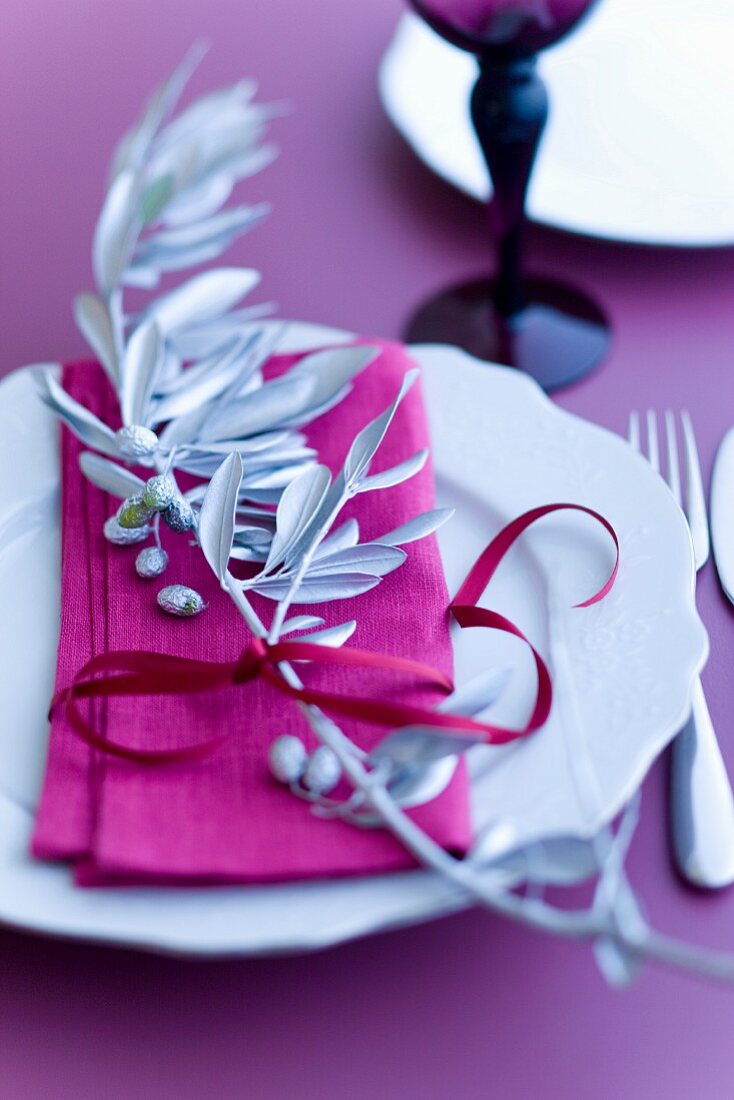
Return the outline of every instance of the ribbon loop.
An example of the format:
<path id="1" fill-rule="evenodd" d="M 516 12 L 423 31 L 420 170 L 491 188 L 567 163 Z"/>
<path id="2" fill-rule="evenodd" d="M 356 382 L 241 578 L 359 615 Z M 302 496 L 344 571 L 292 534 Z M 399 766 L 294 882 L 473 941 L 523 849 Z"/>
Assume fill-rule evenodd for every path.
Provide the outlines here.
<path id="1" fill-rule="evenodd" d="M 199 759 L 214 751 L 228 735 L 192 745 L 163 750 L 134 748 L 112 741 L 96 731 L 79 709 L 79 700 L 150 694 L 176 695 L 246 685 L 261 677 L 282 693 L 302 703 L 317 706 L 332 713 L 393 728 L 418 725 L 474 736 L 477 742 L 503 744 L 529 735 L 545 724 L 552 707 L 552 681 L 546 662 L 521 630 L 507 618 L 477 604 L 507 552 L 527 527 L 549 513 L 571 509 L 591 516 L 609 532 L 616 550 L 615 564 L 604 587 L 577 607 L 587 607 L 604 598 L 616 580 L 619 563 L 619 541 L 612 525 L 602 515 L 585 506 L 573 504 L 552 504 L 529 510 L 507 525 L 487 546 L 472 567 L 449 608 L 460 628 L 482 627 L 502 631 L 520 639 L 530 648 L 536 665 L 537 683 L 535 702 L 528 722 L 521 728 L 511 729 L 426 707 L 382 699 L 345 696 L 307 687 L 296 688 L 286 681 L 277 665 L 297 660 L 314 664 L 398 672 L 448 694 L 454 689 L 451 680 L 439 670 L 415 660 L 357 649 L 333 649 L 309 641 L 288 640 L 269 644 L 264 638 L 254 637 L 236 661 L 220 664 L 152 652 L 119 651 L 94 657 L 79 672 L 70 687 L 58 693 L 52 703 L 52 712 L 61 705 L 72 728 L 86 743 L 109 754 L 138 763 L 160 763 Z"/>

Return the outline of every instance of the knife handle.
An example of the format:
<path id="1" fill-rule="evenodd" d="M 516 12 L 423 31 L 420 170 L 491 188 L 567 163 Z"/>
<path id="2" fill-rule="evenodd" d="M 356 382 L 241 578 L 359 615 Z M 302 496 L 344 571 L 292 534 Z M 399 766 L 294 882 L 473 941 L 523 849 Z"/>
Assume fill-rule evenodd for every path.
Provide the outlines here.
<path id="1" fill-rule="evenodd" d="M 734 797 L 708 709 L 700 678 L 696 678 L 693 688 L 691 716 L 673 742 L 671 780 L 671 827 L 675 858 L 680 874 L 693 885 L 705 888 L 720 888 L 734 883 Z"/>

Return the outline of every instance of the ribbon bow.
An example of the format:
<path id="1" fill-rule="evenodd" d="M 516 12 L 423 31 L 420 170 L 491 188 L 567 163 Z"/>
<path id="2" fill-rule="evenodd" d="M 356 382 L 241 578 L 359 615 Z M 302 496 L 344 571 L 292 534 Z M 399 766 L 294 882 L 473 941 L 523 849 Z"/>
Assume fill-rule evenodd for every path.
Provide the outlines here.
<path id="1" fill-rule="evenodd" d="M 619 541 L 613 527 L 601 514 L 585 506 L 573 504 L 549 504 L 528 511 L 507 525 L 487 546 L 472 567 L 449 608 L 460 628 L 485 627 L 514 635 L 530 647 L 536 665 L 537 685 L 534 707 L 526 725 L 515 730 L 422 706 L 372 698 L 345 696 L 304 686 L 297 689 L 285 680 L 278 666 L 284 662 L 306 661 L 319 665 L 347 666 L 397 672 L 426 683 L 447 694 L 454 688 L 446 674 L 420 661 L 357 649 L 332 649 L 307 641 L 281 641 L 271 644 L 262 638 L 253 638 L 236 661 L 216 663 L 145 651 L 116 651 L 94 657 L 80 669 L 71 685 L 55 695 L 50 712 L 61 706 L 74 731 L 90 745 L 109 754 L 140 763 L 154 764 L 199 759 L 214 751 L 228 735 L 177 748 L 161 750 L 133 748 L 107 738 L 96 731 L 79 708 L 79 700 L 134 695 L 179 695 L 243 685 L 262 679 L 300 703 L 317 706 L 329 713 L 394 728 L 417 725 L 474 735 L 486 743 L 501 744 L 520 739 L 540 728 L 548 718 L 552 703 L 552 682 L 546 663 L 524 633 L 508 619 L 498 613 L 478 606 L 478 601 L 511 546 L 530 525 L 547 514 L 562 510 L 575 510 L 591 516 L 609 532 L 616 550 L 614 569 L 601 589 L 577 607 L 588 607 L 604 598 L 615 582 L 619 565 Z"/>

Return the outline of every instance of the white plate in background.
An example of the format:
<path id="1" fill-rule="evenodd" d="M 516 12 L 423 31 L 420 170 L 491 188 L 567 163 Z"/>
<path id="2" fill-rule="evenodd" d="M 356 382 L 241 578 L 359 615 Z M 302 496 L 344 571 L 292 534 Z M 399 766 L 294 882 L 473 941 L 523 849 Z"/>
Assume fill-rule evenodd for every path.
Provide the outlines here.
<path id="1" fill-rule="evenodd" d="M 734 5 L 731 0 L 602 0 L 575 32 L 540 56 L 540 71 L 550 88 L 551 108 L 528 198 L 529 215 L 540 223 L 590 236 L 651 245 L 706 247 L 734 244 Z M 476 199 L 489 198 L 489 177 L 469 117 L 468 99 L 477 71 L 476 58 L 444 41 L 412 14 L 404 15 L 380 66 L 379 83 L 382 102 L 390 119 L 423 161 L 440 176 Z"/>

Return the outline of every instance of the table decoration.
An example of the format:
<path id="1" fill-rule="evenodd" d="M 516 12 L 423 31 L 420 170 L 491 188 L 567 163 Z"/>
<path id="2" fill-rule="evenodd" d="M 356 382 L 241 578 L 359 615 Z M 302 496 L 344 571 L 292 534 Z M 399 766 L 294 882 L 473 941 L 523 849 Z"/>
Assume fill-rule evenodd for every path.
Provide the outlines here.
<path id="1" fill-rule="evenodd" d="M 601 449 L 612 446 L 616 462 L 597 468 L 593 494 L 578 483 L 575 500 L 548 492 L 551 481 L 540 484 L 553 462 L 536 467 L 536 477 L 515 481 L 509 476 L 492 478 L 499 493 L 495 505 L 507 494 L 487 531 L 478 531 L 481 550 L 450 606 L 460 626 L 490 625 L 489 634 L 512 634 L 529 644 L 535 672 L 531 707 L 523 702 L 523 721 L 503 722 L 496 717 L 494 707 L 503 703 L 508 680 L 495 660 L 487 664 L 482 653 L 483 675 L 467 679 L 453 692 L 446 670 L 403 655 L 342 647 L 348 636 L 347 624 L 337 624 L 326 645 L 315 636 L 323 625 L 301 615 L 288 619 L 289 608 L 303 596 L 312 603 L 315 595 L 356 599 L 367 590 L 366 573 L 334 570 L 334 558 L 347 552 L 382 569 L 369 575 L 370 600 L 389 593 L 391 578 L 382 581 L 386 561 L 403 577 L 433 553 L 433 534 L 448 517 L 447 509 L 421 511 L 416 486 L 424 485 L 423 494 L 433 492 L 426 448 L 408 446 L 408 455 L 378 471 L 370 466 L 382 446 L 417 442 L 424 425 L 415 377 L 399 345 L 379 346 L 383 372 L 376 369 L 380 360 L 368 364 L 373 345 L 347 343 L 346 348 L 329 348 L 329 382 L 296 383 L 291 394 L 296 418 L 307 417 L 316 395 L 329 394 L 327 415 L 308 428 L 312 435 L 333 416 L 335 424 L 350 428 L 349 414 L 357 418 L 360 424 L 343 462 L 324 461 L 336 433 L 329 432 L 311 449 L 306 440 L 296 440 L 296 462 L 289 468 L 284 454 L 275 447 L 274 483 L 246 483 L 247 471 L 240 454 L 251 449 L 258 432 L 243 432 L 221 442 L 230 444 L 217 449 L 213 439 L 204 440 L 205 464 L 191 461 L 192 439 L 205 423 L 204 414 L 184 431 L 178 422 L 179 438 L 163 458 L 159 435 L 145 422 L 149 401 L 157 399 L 155 373 L 164 373 L 169 356 L 167 331 L 143 313 L 130 334 L 120 309 L 102 295 L 98 298 L 108 320 L 97 331 L 118 332 L 113 344 L 107 341 L 105 354 L 123 373 L 114 386 L 103 382 L 99 367 L 93 364 L 68 368 L 63 377 L 76 396 L 59 384 L 58 369 L 49 368 L 36 377 L 44 403 L 74 431 L 64 431 L 65 459 L 76 460 L 84 443 L 103 453 L 81 461 L 77 486 L 89 485 L 88 494 L 69 492 L 72 479 L 66 479 L 65 507 L 75 508 L 90 522 L 70 526 L 69 532 L 92 541 L 119 564 L 140 552 L 116 543 L 128 540 L 127 532 L 151 529 L 157 545 L 148 548 L 162 553 L 160 516 L 167 527 L 186 526 L 185 536 L 171 540 L 166 551 L 171 564 L 179 558 L 208 569 L 196 582 L 208 607 L 199 618 L 168 616 L 147 595 L 151 581 L 130 570 L 116 592 L 127 594 L 122 602 L 114 600 L 114 591 L 91 587 L 91 632 L 105 625 L 105 616 L 94 609 L 115 610 L 130 631 L 145 630 L 145 616 L 156 616 L 157 629 L 178 633 L 178 640 L 185 639 L 186 655 L 102 647 L 104 652 L 59 685 L 53 711 L 73 723 L 69 745 L 88 752 L 88 742 L 98 743 L 93 766 L 126 778 L 112 806 L 111 823 L 128 802 L 142 776 L 159 778 L 194 764 L 200 784 L 218 757 L 210 742 L 176 744 L 177 730 L 168 727 L 169 744 L 151 747 L 143 724 L 130 723 L 123 729 L 129 740 L 98 738 L 99 721 L 118 698 L 125 704 L 149 696 L 159 701 L 193 691 L 188 676 L 204 676 L 205 686 L 213 686 L 212 676 L 226 678 L 214 685 L 242 700 L 260 677 L 278 692 L 303 704 L 317 747 L 307 761 L 292 740 L 257 758 L 261 776 L 270 768 L 313 804 L 306 807 L 286 789 L 274 788 L 303 820 L 321 827 L 323 837 L 348 836 L 351 850 L 356 853 L 363 837 L 395 838 L 409 856 L 437 874 L 438 890 L 429 902 L 411 905 L 409 920 L 435 911 L 448 911 L 472 900 L 551 933 L 592 941 L 601 968 L 610 981 L 629 981 L 640 958 L 651 957 L 723 976 L 732 973 L 730 960 L 681 945 L 652 931 L 644 919 L 624 873 L 624 859 L 633 831 L 637 808 L 635 791 L 655 750 L 651 741 L 640 759 L 626 766 L 625 778 L 606 807 L 585 808 L 587 815 L 577 837 L 589 843 L 574 844 L 570 832 L 548 832 L 538 848 L 529 835 L 520 843 L 500 843 L 501 820 L 491 819 L 469 841 L 464 859 L 454 857 L 412 811 L 417 779 L 421 799 L 428 811 L 437 805 L 464 770 L 456 761 L 471 747 L 494 752 L 507 751 L 479 743 L 506 740 L 513 755 L 494 756 L 495 763 L 520 760 L 519 750 L 528 747 L 545 753 L 552 744 L 547 736 L 569 700 L 571 641 L 563 637 L 563 610 L 575 603 L 579 615 L 588 617 L 591 634 L 602 624 L 607 631 L 629 596 L 650 601 L 645 621 L 651 636 L 667 639 L 669 647 L 660 667 L 677 669 L 655 725 L 655 746 L 669 739 L 689 704 L 690 683 L 704 656 L 704 640 L 691 601 L 690 579 L 692 563 L 682 518 L 671 499 L 660 497 L 656 477 L 654 492 L 640 459 L 633 465 L 641 493 L 630 496 L 630 483 L 617 470 L 631 459 L 622 445 L 587 425 L 578 429 Z M 552 677 L 534 631 L 521 630 L 504 611 L 479 607 L 477 602 L 515 541 L 529 551 L 536 527 L 553 553 L 552 582 L 543 599 L 535 599 L 534 569 L 515 570 L 535 615 L 547 622 L 552 654 Z M 534 460 L 523 433 L 544 439 L 533 417 L 506 418 L 514 400 L 533 408 L 541 423 L 559 425 L 564 415 L 543 403 L 532 384 L 497 368 L 472 368 L 465 377 L 480 387 L 489 378 L 504 424 L 512 423 L 512 438 L 500 439 L 504 453 L 515 454 L 513 461 Z M 443 706 L 437 708 L 400 699 L 334 692 L 332 677 L 341 668 L 352 678 L 368 659 L 384 670 L 420 676 L 427 690 L 443 689 Z M 247 406 L 246 398 L 292 378 L 305 363 L 313 372 L 313 352 L 266 364 L 263 349 L 275 347 L 277 326 L 258 323 L 256 362 L 254 376 L 248 375 L 241 405 Z M 411 500 L 411 509 L 386 536 L 382 526 L 361 543 L 359 529 L 347 519 L 339 529 L 331 530 L 348 498 L 356 496 L 361 508 L 387 488 L 383 500 Z M 241 612 L 251 630 L 251 641 L 223 670 L 209 653 L 192 653 L 190 648 L 224 635 L 223 630 L 204 636 L 206 624 L 214 624 L 215 599 L 217 614 Z M 571 882 L 595 875 L 599 877 L 591 906 L 574 910 L 559 908 L 541 894 L 544 882 Z M 325 711 L 375 720 L 387 727 L 365 753 Z M 673 587 L 659 575 L 659 558 L 628 552 L 630 539 L 642 539 L 644 545 L 665 532 L 668 568 L 685 583 Z M 452 405 L 459 400 L 462 445 L 473 414 L 456 383 L 463 373 L 459 365 L 431 427 L 450 418 Z M 155 897 L 152 907 L 181 914 L 201 892 L 171 892 L 159 889 L 131 895 L 133 905 Z M 639 506 L 638 496 L 659 510 L 661 521 L 656 531 L 636 531 L 624 522 Z M 20 876 L 31 898 L 37 882 L 61 882 L 42 867 L 30 874 L 27 867 L 0 863 L 0 875 Z M 126 499 L 109 531 L 115 538 L 105 540 L 105 491 Z M 172 373 L 187 387 L 190 362 L 196 354 L 174 349 Z M 579 597 L 571 601 L 560 560 L 571 563 L 577 583 L 585 582 Z M 340 798 L 333 786 L 335 758 L 356 795 Z M 101 883 L 105 876 L 95 877 L 96 868 L 84 864 L 85 850 L 66 853 L 81 856 L 79 880 Z M 682 628 L 681 634 L 671 631 L 667 615 L 650 615 L 661 597 Z M 264 433 L 272 431 L 271 415 L 282 394 L 273 403 L 270 389 L 267 401 L 254 397 L 253 404 L 265 404 Z M 84 928 L 90 927 L 95 902 L 74 903 L 72 923 L 85 911 Z M 192 510 L 178 505 L 184 520 L 166 524 L 165 512 L 178 497 Z M 587 776 L 593 776 L 585 746 L 578 744 L 570 762 L 582 764 Z M 473 470 L 468 465 L 459 484 L 471 485 L 479 469 L 481 485 L 486 486 L 487 465 Z M 12 445 L 20 450 L 29 439 L 23 417 L 17 423 Z M 124 922 L 112 917 L 109 906 L 102 902 L 115 939 L 124 939 Z M 143 470 L 153 468 L 153 475 L 133 482 L 124 460 Z M 276 610 L 267 631 L 255 599 Z M 89 713 L 76 708 L 79 699 L 101 700 L 102 707 Z M 190 313 L 201 299 L 200 285 L 184 308 L 184 330 Z M 37 462 L 44 462 L 44 431 L 33 439 Z M 295 621 L 302 637 L 291 641 L 282 637 L 284 627 Z M 229 896 L 234 901 L 272 896 L 247 890 Z M 394 551 L 419 536 L 412 553 L 399 559 Z M 329 584 L 322 584 L 318 553 L 323 551 L 322 561 L 333 559 L 326 570 Z M 251 334 L 240 317 L 230 327 L 247 340 Z M 290 661 L 311 662 L 303 678 L 290 667 Z M 326 691 L 311 680 L 320 670 L 329 675 Z M 209 822 L 205 815 L 194 822 L 200 842 Z M 157 824 L 162 827 L 171 805 L 160 801 Z M 437 784 L 434 767 L 450 760 L 451 774 L 442 773 Z M 645 641 L 645 654 L 651 663 L 658 659 L 656 648 Z M 444 628 L 443 618 L 428 614 L 424 624 Z M 365 393 L 380 403 L 372 421 Z M 530 507 L 522 505 L 523 492 L 540 495 Z M 414 353 L 425 364 L 431 364 L 431 348 Z M 442 573 L 429 568 L 433 586 L 443 585 Z M 356 590 L 346 593 L 338 587 L 346 575 Z M 571 485 L 567 461 L 560 461 L 565 486 Z M 38 562 L 27 545 L 23 556 L 29 566 Z M 628 636 L 616 653 L 618 661 L 630 648 Z M 244 532 L 237 531 L 240 510 L 247 512 Z M 610 821 L 627 802 L 616 831 Z M 385 379 L 394 397 L 384 408 Z M 146 942 L 139 923 L 132 942 Z M 240 392 L 228 395 L 240 413 Z M 229 562 L 239 548 L 237 576 Z M 36 404 L 30 420 L 49 411 Z M 283 431 L 294 427 L 288 418 L 277 422 Z M 9 813 L 7 835 L 18 836 Z M 564 434 L 564 444 L 555 455 L 568 454 L 568 439 Z M 557 706 L 552 706 L 552 688 L 560 688 Z M 224 731 L 222 745 L 231 744 L 234 734 Z M 380 503 L 380 518 L 387 519 L 388 504 Z M 252 533 L 255 526 L 268 533 L 267 540 Z M 237 838 L 240 848 L 248 839 L 241 828 Z M 81 891 L 87 897 L 97 897 L 105 891 Z M 331 342 L 327 336 L 319 353 L 323 356 Z M 409 888 L 412 897 L 417 879 L 410 875 Z M 31 500 L 39 488 L 23 488 Z M 443 371 L 432 372 L 435 380 L 447 378 Z M 70 800 L 61 808 L 68 813 L 75 805 Z M 166 300 L 182 302 L 172 290 Z M 126 869 L 112 865 L 102 870 L 114 872 Z M 58 483 L 57 459 L 50 459 Z M 531 887 L 526 893 L 515 889 L 524 883 Z M 114 909 L 125 903 L 115 894 Z M 188 414 L 174 412 L 172 423 Z M 49 509 L 39 506 L 38 513 L 46 517 Z M 612 592 L 620 563 L 622 572 Z M 352 393 L 343 392 L 354 379 Z M 508 770 L 499 787 L 507 786 Z M 218 340 L 209 331 L 205 341 Z M 433 349 L 442 358 L 447 349 Z M 409 610 L 398 608 L 404 620 Z M 3 798 L 3 813 L 11 805 Z M 210 400 L 202 406 L 208 416 Z M 82 566 L 91 559 L 79 556 Z M 639 665 L 636 650 L 630 656 Z M 618 531 L 617 515 L 624 521 Z M 241 545 L 235 536 L 245 534 Z M 247 825 L 258 822 L 254 814 Z"/>
<path id="2" fill-rule="evenodd" d="M 419 307 L 406 327 L 408 341 L 451 342 L 480 358 L 523 369 L 550 391 L 584 376 L 597 365 L 608 347 L 608 322 L 597 304 L 577 288 L 548 278 L 527 277 L 522 262 L 526 194 L 548 113 L 548 95 L 536 65 L 538 53 L 565 37 L 594 4 L 591 0 L 412 0 L 416 13 L 445 40 L 477 56 L 478 70 L 470 100 L 471 119 L 493 181 L 493 200 L 489 209 L 493 232 L 496 263 L 493 275 L 444 290 Z"/>
<path id="3" fill-rule="evenodd" d="M 101 763 L 74 732 L 73 716 L 61 706 L 54 714 L 49 770 L 38 816 L 34 847 L 39 855 L 74 859 L 85 882 L 126 878 L 256 880 L 348 873 L 409 865 L 411 859 L 384 833 L 352 835 L 349 826 L 319 820 L 272 782 L 267 766 L 270 743 L 285 730 L 307 737 L 309 751 L 318 744 L 289 701 L 279 702 L 274 686 L 259 682 L 217 693 L 212 690 L 184 698 L 110 698 L 97 747 L 138 761 L 138 770 L 110 759 Z M 63 590 L 72 594 L 88 561 L 93 571 L 92 591 L 109 593 L 106 605 L 97 603 L 93 621 L 80 620 L 76 601 L 64 600 L 57 686 L 68 689 L 90 658 L 118 660 L 118 651 L 157 649 L 180 660 L 235 661 L 247 649 L 249 633 L 198 548 L 181 536 L 168 540 L 170 562 L 164 582 L 186 580 L 209 605 L 201 617 L 188 623 L 166 618 L 157 607 L 148 581 L 137 580 L 131 566 L 137 549 L 110 547 L 100 535 L 108 504 L 96 487 L 87 489 L 77 466 L 78 442 L 66 438 Z M 451 670 L 451 650 L 444 613 L 448 600 L 434 544 L 425 541 L 407 560 L 403 551 L 384 545 L 377 558 L 367 549 L 362 569 L 401 565 L 407 588 L 423 592 L 423 605 L 409 612 L 380 584 L 365 608 L 348 596 L 333 605 L 337 613 L 325 635 L 318 605 L 286 621 L 284 639 L 339 644 L 353 633 L 358 617 L 361 646 L 428 661 L 447 675 Z M 384 349 L 380 372 L 368 373 L 343 404 L 338 422 L 331 413 L 312 434 L 323 458 L 333 464 L 352 425 L 381 403 L 383 392 L 399 386 L 406 366 L 402 350 Z M 367 537 L 382 535 L 432 499 L 431 471 L 425 466 L 409 485 L 392 487 L 388 494 L 364 493 L 357 512 Z M 444 777 L 445 794 L 424 810 L 424 825 L 449 846 L 461 848 L 469 842 L 464 774 L 452 767 Z M 357 694 L 391 690 L 392 676 L 352 668 L 309 675 L 309 684 Z M 420 448 L 426 433 L 415 389 L 396 410 L 391 453 Z M 374 573 L 336 572 L 348 554 L 359 555 L 361 550 L 347 546 L 333 567 L 316 576 L 327 598 L 378 584 Z M 74 391 L 93 410 L 114 399 L 94 368 L 70 370 Z M 212 529 L 209 496 L 197 516 L 198 537 L 213 558 L 219 551 L 219 532 Z M 436 688 L 424 686 L 412 676 L 406 686 L 405 703 L 434 703 Z M 379 735 L 354 719 L 344 727 L 367 748 Z M 140 757 L 150 750 L 166 761 L 169 748 L 177 766 L 140 769 Z M 223 730 L 230 735 L 210 759 L 202 757 L 200 741 L 221 741 Z M 286 605 L 253 596 L 263 615 Z M 228 477 L 230 458 L 211 482 L 213 494 Z M 425 534 L 447 514 L 443 510 L 422 525 Z M 354 518 L 345 531 L 348 544 L 359 532 Z M 292 493 L 283 497 L 283 507 L 292 507 Z M 184 671 L 184 680 L 190 685 L 195 672 Z M 354 602 L 353 620 L 343 621 Z M 227 577 L 237 596 L 234 576 Z"/>
<path id="4" fill-rule="evenodd" d="M 374 357 L 376 348 L 361 345 L 329 350 L 263 370 L 270 343 L 252 323 L 252 312 L 227 313 L 257 280 L 252 271 L 211 270 L 154 299 L 132 319 L 123 310 L 124 285 L 156 286 L 162 273 L 219 254 L 253 219 L 213 213 L 246 167 L 264 160 L 250 148 L 262 129 L 253 123 L 249 85 L 207 97 L 167 122 L 193 61 L 189 57 L 149 105 L 114 157 L 111 183 L 95 233 L 93 255 L 98 292 L 76 302 L 79 325 L 103 357 L 109 384 L 81 365 L 66 368 L 62 387 L 50 368 L 37 372 L 41 397 L 94 454 L 65 443 L 64 592 L 78 592 L 78 565 L 92 560 L 88 598 L 125 589 L 123 578 L 94 535 L 95 524 L 113 546 L 156 540 L 137 554 L 136 570 L 141 580 L 160 577 L 179 557 L 162 544 L 161 523 L 178 535 L 195 535 L 207 561 L 257 636 L 265 631 L 245 593 L 250 591 L 279 603 L 265 644 L 275 653 L 282 633 L 297 633 L 310 661 L 328 659 L 318 646 L 342 646 L 357 626 L 354 620 L 328 628 L 313 614 L 286 620 L 291 604 L 343 600 L 369 591 L 407 559 L 399 545 L 426 538 L 448 517 L 448 511 L 412 515 L 396 491 L 378 513 L 398 519 L 395 529 L 360 545 L 356 518 L 326 538 L 347 502 L 360 495 L 421 478 L 410 490 L 411 506 L 431 496 L 426 446 L 377 474 L 369 470 L 394 419 L 403 442 L 425 435 L 419 402 L 403 402 L 417 376 L 400 362 L 402 352 L 384 349 L 380 375 L 360 383 L 359 404 L 315 433 L 323 455 L 394 382 L 398 393 L 384 412 L 358 431 L 335 480 L 295 429 L 341 405 L 355 378 Z M 320 842 L 286 828 L 274 833 L 271 822 L 285 811 L 265 781 L 264 753 L 254 749 L 254 724 L 265 746 L 273 739 L 272 723 L 282 720 L 272 701 L 265 712 L 250 691 L 239 722 L 229 700 L 224 714 L 203 695 L 202 665 L 186 665 L 178 635 L 178 696 L 186 680 L 200 689 L 191 726 L 241 725 L 250 748 L 235 747 L 229 770 L 217 765 L 209 789 L 196 768 L 186 779 L 177 771 L 167 798 L 158 785 L 167 781 L 146 773 L 148 791 L 107 765 L 102 778 L 92 756 L 80 756 L 70 732 L 100 751 L 137 762 L 193 762 L 223 743 L 222 734 L 184 746 L 144 748 L 158 731 L 188 725 L 165 707 L 115 710 L 107 698 L 102 735 L 79 709 L 78 698 L 103 689 L 82 679 L 121 660 L 115 632 L 134 637 L 127 596 L 120 626 L 102 603 L 81 632 L 74 603 L 63 621 L 50 760 L 33 846 L 37 856 L 75 859 L 80 883 L 141 876 L 242 879 L 381 869 L 406 862 L 407 855 L 380 835 L 366 840 L 361 858 L 350 839 L 347 855 Z M 429 650 L 438 669 L 405 657 L 368 655 L 361 663 L 426 676 L 446 688 L 450 650 L 443 613 L 447 600 L 433 547 L 417 565 L 411 581 L 424 593 L 424 630 L 408 631 L 408 645 Z M 383 778 L 403 787 L 401 801 L 416 805 L 430 797 L 429 821 L 448 846 L 461 850 L 468 844 L 464 771 L 452 760 L 416 770 L 406 785 L 405 768 Z M 179 582 L 157 590 L 156 606 L 176 618 L 195 617 L 207 604 L 197 589 Z M 287 679 L 266 674 L 282 661 L 257 662 L 253 644 L 234 665 L 229 684 L 245 682 L 243 659 L 274 686 L 310 701 L 289 665 Z M 324 746 L 302 770 L 315 799 L 336 784 L 339 773 L 331 748 Z M 98 521 L 104 498 L 78 489 L 77 465 L 94 487 L 125 498 L 114 516 Z M 263 566 L 253 578 L 237 582 L 229 570 L 230 558 Z M 148 657 L 154 671 L 138 685 L 144 696 L 161 689 L 161 662 Z M 186 828 L 196 791 L 202 800 L 195 817 L 205 820 L 209 846 L 202 844 L 200 830 Z M 123 744 L 108 732 L 116 724 L 132 728 L 144 744 Z M 407 689 L 403 715 L 433 717 Z M 388 608 L 372 602 L 372 616 L 390 637 Z M 143 480 L 118 461 L 152 466 L 156 473 Z M 142 629 L 165 651 L 166 639 L 152 619 Z M 219 623 L 203 642 L 209 652 L 224 644 Z M 176 478 L 212 473 L 212 479 L 181 489 Z M 172 219 L 188 223 L 184 236 L 160 228 Z M 505 738 L 529 732 L 543 722 L 540 715 L 518 732 L 502 731 Z M 193 201 L 203 177 L 210 189 L 206 202 Z M 169 806 L 167 833 L 157 818 L 162 803 Z M 358 514 L 369 529 L 374 508 L 367 505 Z M 132 681 L 143 657 L 133 654 Z M 446 786 L 450 788 L 443 807 L 435 802 Z M 395 703 L 384 722 L 401 714 Z M 249 826 L 250 848 L 240 837 Z M 450 727 L 449 714 L 434 719 Z M 462 730 L 470 718 L 452 721 Z"/>

